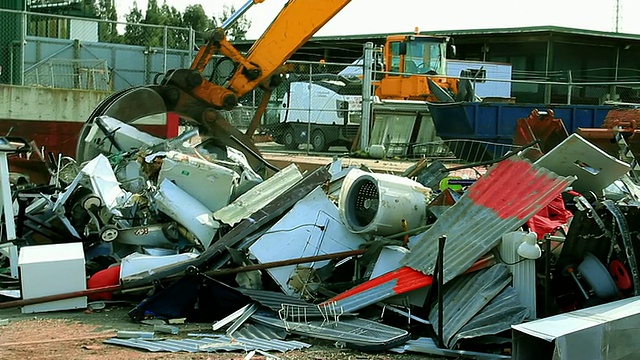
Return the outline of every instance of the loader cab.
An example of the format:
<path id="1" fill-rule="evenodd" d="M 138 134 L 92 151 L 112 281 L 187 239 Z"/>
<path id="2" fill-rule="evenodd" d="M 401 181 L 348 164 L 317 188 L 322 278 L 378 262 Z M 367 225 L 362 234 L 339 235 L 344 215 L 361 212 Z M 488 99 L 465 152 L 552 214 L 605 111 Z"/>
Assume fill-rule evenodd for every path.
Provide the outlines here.
<path id="1" fill-rule="evenodd" d="M 407 36 L 388 36 L 385 47 L 386 55 L 387 72 L 394 73 L 402 73 L 406 76 L 413 74 L 420 74 L 441 75 L 445 73 L 447 42 L 447 37 L 439 37 L 415 35 Z M 390 74 L 390 76 L 399 76 L 394 74 Z"/>
<path id="2" fill-rule="evenodd" d="M 440 101 L 432 92 L 429 87 L 430 82 L 454 96 L 457 91 L 457 79 L 443 77 L 446 73 L 446 56 L 454 52 L 453 46 L 449 44 L 449 37 L 433 36 L 413 34 L 414 35 L 394 35 L 387 37 L 383 53 L 385 68 L 385 73 L 376 85 L 376 94 L 380 99 L 407 100 Z"/>

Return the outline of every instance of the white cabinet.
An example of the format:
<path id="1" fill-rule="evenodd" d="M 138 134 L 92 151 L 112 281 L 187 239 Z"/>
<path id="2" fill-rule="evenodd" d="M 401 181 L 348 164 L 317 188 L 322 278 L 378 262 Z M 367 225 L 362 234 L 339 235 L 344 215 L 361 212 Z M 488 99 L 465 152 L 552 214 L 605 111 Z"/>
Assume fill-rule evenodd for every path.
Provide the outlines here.
<path id="1" fill-rule="evenodd" d="M 23 300 L 53 295 L 62 294 L 85 290 L 86 286 L 85 260 L 82 243 L 67 243 L 65 244 L 57 244 L 28 246 L 21 248 L 18 261 Z M 87 308 L 87 296 L 24 306 L 21 313 L 28 313 L 65 310 L 83 308 Z"/>

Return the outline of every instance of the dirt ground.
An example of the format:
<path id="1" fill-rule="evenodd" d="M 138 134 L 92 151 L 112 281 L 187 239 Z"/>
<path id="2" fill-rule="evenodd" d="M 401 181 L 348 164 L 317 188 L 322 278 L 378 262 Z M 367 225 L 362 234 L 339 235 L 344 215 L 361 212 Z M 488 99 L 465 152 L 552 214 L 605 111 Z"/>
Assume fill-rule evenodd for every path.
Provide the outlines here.
<path id="1" fill-rule="evenodd" d="M 210 359 L 243 360 L 248 354 L 243 352 L 233 353 L 226 352 L 216 353 L 185 353 L 149 352 L 102 343 L 107 339 L 115 336 L 118 330 L 141 331 L 153 331 L 153 326 L 132 322 L 126 314 L 133 306 L 120 304 L 108 306 L 102 310 L 90 311 L 80 310 L 31 314 L 22 314 L 20 309 L 10 309 L 0 310 L 0 323 L 6 319 L 8 324 L 0 326 L 0 359 L 87 359 L 91 360 L 106 359 Z M 383 360 L 387 359 L 400 360 L 417 360 L 440 359 L 417 354 L 398 354 L 390 352 L 374 353 L 365 353 L 349 349 L 337 349 L 331 342 L 311 339 L 296 339 L 313 344 L 310 348 L 283 353 L 273 352 L 271 354 L 281 359 L 298 359 L 321 360 L 327 359 L 354 360 Z M 186 334 L 201 332 L 212 333 L 211 324 L 183 324 L 178 326 L 180 330 L 179 335 L 156 334 L 157 337 L 181 339 L 186 338 Z M 265 359 L 265 356 L 255 355 L 252 359 Z"/>

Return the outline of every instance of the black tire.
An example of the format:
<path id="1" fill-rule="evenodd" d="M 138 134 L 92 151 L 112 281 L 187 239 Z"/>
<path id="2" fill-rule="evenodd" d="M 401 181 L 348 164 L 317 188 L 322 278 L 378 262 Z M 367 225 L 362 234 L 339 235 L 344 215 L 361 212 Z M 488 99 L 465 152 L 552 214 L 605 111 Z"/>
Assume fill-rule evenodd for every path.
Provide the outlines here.
<path id="1" fill-rule="evenodd" d="M 327 151 L 329 146 L 328 146 L 324 132 L 322 130 L 318 129 L 313 132 L 311 138 L 311 144 L 313 148 L 314 151 L 318 152 L 322 152 Z"/>
<path id="2" fill-rule="evenodd" d="M 285 149 L 290 150 L 297 150 L 299 146 L 295 139 L 295 135 L 292 129 L 288 129 L 285 133 L 282 139 L 282 141 L 285 147 Z"/>

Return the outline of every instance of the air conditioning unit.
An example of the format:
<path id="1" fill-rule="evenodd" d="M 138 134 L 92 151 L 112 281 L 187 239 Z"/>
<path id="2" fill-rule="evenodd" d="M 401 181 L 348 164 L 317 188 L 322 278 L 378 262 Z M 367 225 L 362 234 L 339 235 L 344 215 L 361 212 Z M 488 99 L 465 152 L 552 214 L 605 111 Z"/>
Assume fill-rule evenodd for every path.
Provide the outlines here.
<path id="1" fill-rule="evenodd" d="M 431 190 L 417 182 L 410 179 L 394 175 L 386 174 L 369 173 L 354 168 L 347 175 L 344 180 L 339 197 L 339 207 L 342 220 L 346 227 L 353 233 L 370 234 L 385 236 L 399 233 L 406 229 L 413 229 L 424 225 L 426 218 L 426 207 L 430 196 Z"/>

